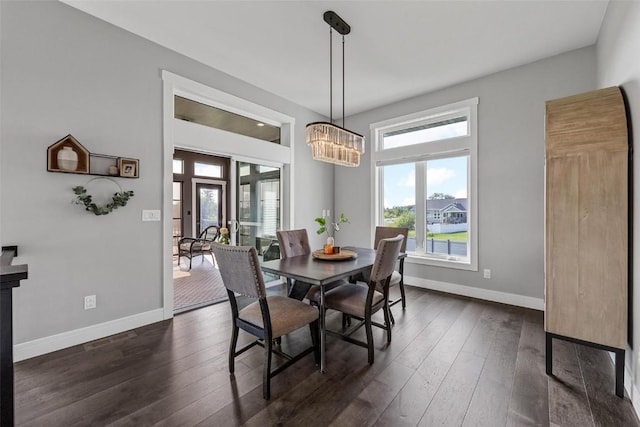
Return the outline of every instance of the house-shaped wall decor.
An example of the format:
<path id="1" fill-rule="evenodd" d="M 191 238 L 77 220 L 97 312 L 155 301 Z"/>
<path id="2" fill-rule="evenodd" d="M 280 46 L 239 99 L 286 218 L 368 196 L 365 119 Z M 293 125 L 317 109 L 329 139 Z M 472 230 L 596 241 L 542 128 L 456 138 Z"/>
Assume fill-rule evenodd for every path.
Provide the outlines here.
<path id="1" fill-rule="evenodd" d="M 89 173 L 89 151 L 70 134 L 69 134 L 48 147 L 47 154 L 47 170 L 54 172 L 66 172 L 84 174 Z"/>

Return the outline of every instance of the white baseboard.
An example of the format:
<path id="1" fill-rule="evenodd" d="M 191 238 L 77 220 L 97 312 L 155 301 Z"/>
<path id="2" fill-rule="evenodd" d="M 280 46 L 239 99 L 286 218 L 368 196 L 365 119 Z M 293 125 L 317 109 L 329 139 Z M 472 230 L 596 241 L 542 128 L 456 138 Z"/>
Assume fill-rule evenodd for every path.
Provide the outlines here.
<path id="1" fill-rule="evenodd" d="M 633 407 L 636 415 L 640 414 L 640 391 L 637 387 L 634 381 L 634 377 L 628 365 L 625 360 L 624 387 L 626 392 L 629 397 Z M 615 354 L 611 352 L 610 356 L 615 367 Z M 628 354 L 634 354 L 627 345 L 625 352 Z"/>
<path id="2" fill-rule="evenodd" d="M 536 298 L 514 294 L 461 285 L 407 276 L 405 274 L 405 282 L 413 286 L 459 295 L 517 306 L 543 311 L 544 309 L 544 300 L 540 298 Z"/>
<path id="3" fill-rule="evenodd" d="M 69 347 L 109 336 L 163 320 L 163 309 L 158 309 L 145 312 L 122 318 L 74 330 L 14 345 L 13 350 L 15 362 L 27 359 Z"/>

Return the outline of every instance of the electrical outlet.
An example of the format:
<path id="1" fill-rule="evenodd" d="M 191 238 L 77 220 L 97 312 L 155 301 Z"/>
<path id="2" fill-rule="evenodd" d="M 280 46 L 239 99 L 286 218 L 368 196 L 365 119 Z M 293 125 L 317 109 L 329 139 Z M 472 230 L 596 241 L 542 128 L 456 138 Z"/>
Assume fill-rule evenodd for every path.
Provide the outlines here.
<path id="1" fill-rule="evenodd" d="M 90 295 L 84 297 L 84 308 L 85 310 L 92 309 L 96 308 L 96 295 Z"/>
<path id="2" fill-rule="evenodd" d="M 490 279 L 491 277 L 491 270 L 489 269 L 484 269 L 483 273 L 483 277 L 486 279 Z"/>

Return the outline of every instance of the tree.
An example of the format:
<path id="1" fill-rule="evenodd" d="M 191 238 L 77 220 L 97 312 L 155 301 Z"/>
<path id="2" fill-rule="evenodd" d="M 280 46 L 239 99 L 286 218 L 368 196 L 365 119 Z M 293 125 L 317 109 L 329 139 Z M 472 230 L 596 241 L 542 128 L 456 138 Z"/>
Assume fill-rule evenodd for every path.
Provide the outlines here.
<path id="1" fill-rule="evenodd" d="M 449 194 L 441 193 L 433 193 L 432 195 L 427 198 L 430 200 L 434 200 L 451 199 L 455 199 L 455 197 Z"/>
<path id="2" fill-rule="evenodd" d="M 410 230 L 415 230 L 415 214 L 408 210 L 404 212 L 394 221 L 393 226 L 396 227 L 406 227 Z"/>

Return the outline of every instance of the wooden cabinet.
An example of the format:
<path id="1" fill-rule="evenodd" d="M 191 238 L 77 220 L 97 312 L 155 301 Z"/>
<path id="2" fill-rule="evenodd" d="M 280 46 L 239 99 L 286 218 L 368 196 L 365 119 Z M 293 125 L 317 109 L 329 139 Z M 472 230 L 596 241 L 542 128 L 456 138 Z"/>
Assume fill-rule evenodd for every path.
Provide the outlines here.
<path id="1" fill-rule="evenodd" d="M 545 328 L 547 335 L 547 374 L 551 373 L 552 338 L 566 339 L 616 352 L 617 378 L 616 393 L 622 397 L 622 378 L 625 346 L 627 339 L 628 238 L 628 179 L 629 149 L 625 108 L 620 88 L 614 87 L 546 102 L 546 187 Z"/>

